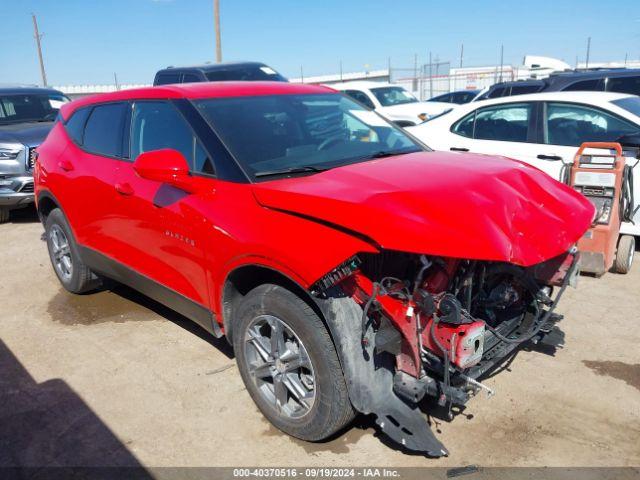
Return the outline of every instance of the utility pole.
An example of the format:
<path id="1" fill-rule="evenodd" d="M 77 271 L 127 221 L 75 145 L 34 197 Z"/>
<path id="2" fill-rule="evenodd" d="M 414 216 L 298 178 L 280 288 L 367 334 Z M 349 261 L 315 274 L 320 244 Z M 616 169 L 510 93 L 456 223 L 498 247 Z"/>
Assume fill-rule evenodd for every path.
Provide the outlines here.
<path id="1" fill-rule="evenodd" d="M 461 68 L 463 67 L 463 63 L 464 47 L 464 43 L 462 43 L 461 46 L 460 54 L 460 58 L 459 67 Z"/>
<path id="2" fill-rule="evenodd" d="M 301 82 L 299 83 L 304 83 L 304 78 L 303 67 L 301 64 L 300 68 Z"/>
<path id="3" fill-rule="evenodd" d="M 35 14 L 32 14 L 32 17 L 34 29 L 34 35 L 36 42 L 42 79 L 43 86 L 47 87 L 47 81 L 42 52 L 41 45 L 41 39 L 42 35 L 40 34 L 38 29 L 37 20 Z"/>
<path id="4" fill-rule="evenodd" d="M 628 59 L 628 53 L 625 53 L 624 67 L 626 68 Z"/>
<path id="5" fill-rule="evenodd" d="M 433 98 L 433 81 L 432 62 L 432 53 L 430 50 L 429 55 L 429 80 L 430 90 L 430 94 L 429 98 Z"/>
<path id="6" fill-rule="evenodd" d="M 503 65 L 504 55 L 503 57 L 504 51 L 504 46 L 502 43 L 501 48 L 500 61 L 500 65 L 499 82 L 502 82 L 503 78 Z"/>
<path id="7" fill-rule="evenodd" d="M 591 38 L 592 37 L 588 37 L 587 45 L 586 58 L 585 69 L 588 69 L 589 65 L 590 54 Z"/>
<path id="8" fill-rule="evenodd" d="M 339 64 L 340 78 L 341 83 L 343 80 L 343 69 L 342 60 L 340 60 Z"/>
<path id="9" fill-rule="evenodd" d="M 120 89 L 116 72 L 114 72 L 114 77 L 115 87 L 118 92 Z"/>
<path id="10" fill-rule="evenodd" d="M 216 62 L 221 64 L 222 60 L 221 34 L 220 23 L 220 9 L 219 0 L 214 0 L 214 21 L 215 25 L 216 47 Z"/>

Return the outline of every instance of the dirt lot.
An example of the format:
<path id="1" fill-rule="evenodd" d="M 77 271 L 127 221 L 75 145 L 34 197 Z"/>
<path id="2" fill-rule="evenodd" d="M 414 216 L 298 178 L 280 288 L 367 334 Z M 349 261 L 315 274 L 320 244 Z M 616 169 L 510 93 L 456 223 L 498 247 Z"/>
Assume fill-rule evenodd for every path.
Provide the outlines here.
<path id="1" fill-rule="evenodd" d="M 2 278 L 0 289 L 0 464 L 70 465 L 221 466 L 251 465 L 304 466 L 443 466 L 473 464 L 491 466 L 640 466 L 640 264 L 627 276 L 609 274 L 599 280 L 582 276 L 577 290 L 569 289 L 559 310 L 567 316 L 560 325 L 565 336 L 564 349 L 542 348 L 520 352 L 505 370 L 485 382 L 498 392 L 491 400 L 479 395 L 451 422 L 434 419 L 437 434 L 451 451 L 451 457 L 435 460 L 395 451 L 373 434 L 372 422 L 365 418 L 331 442 L 310 445 L 280 434 L 262 418 L 245 391 L 227 342 L 212 339 L 178 315 L 125 288 L 77 297 L 62 290 L 51 268 L 36 216 L 25 211 L 11 222 L 0 226 Z"/>

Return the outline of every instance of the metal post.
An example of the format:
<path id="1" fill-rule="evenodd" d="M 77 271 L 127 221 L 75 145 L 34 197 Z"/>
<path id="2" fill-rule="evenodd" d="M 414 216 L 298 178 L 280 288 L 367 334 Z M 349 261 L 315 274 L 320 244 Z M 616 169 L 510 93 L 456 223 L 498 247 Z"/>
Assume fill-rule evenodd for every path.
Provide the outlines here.
<path id="1" fill-rule="evenodd" d="M 627 66 L 628 57 L 628 53 L 625 53 L 624 67 L 626 68 Z"/>
<path id="2" fill-rule="evenodd" d="M 588 69 L 589 65 L 590 55 L 590 51 L 591 37 L 588 37 L 587 46 L 586 56 L 586 60 L 585 69 Z"/>
<path id="3" fill-rule="evenodd" d="M 301 81 L 300 83 L 304 83 L 304 79 L 303 66 L 301 65 L 300 67 Z"/>
<path id="4" fill-rule="evenodd" d="M 119 91 L 120 89 L 120 87 L 118 81 L 117 75 L 114 71 L 114 79 L 116 90 Z"/>
<path id="5" fill-rule="evenodd" d="M 40 34 L 38 29 L 37 20 L 35 14 L 32 14 L 32 17 L 34 29 L 34 35 L 36 42 L 42 79 L 43 86 L 47 87 L 47 81 L 42 52 L 41 45 L 41 40 L 42 34 Z"/>
<path id="6" fill-rule="evenodd" d="M 432 53 L 430 50 L 429 55 L 429 75 L 430 93 L 429 98 L 433 98 L 433 81 L 432 62 Z"/>
<path id="7" fill-rule="evenodd" d="M 340 60 L 339 64 L 340 78 L 341 83 L 343 80 L 343 71 L 342 60 Z"/>
<path id="8" fill-rule="evenodd" d="M 464 49 L 464 45 L 462 42 L 461 47 L 460 56 L 460 60 L 459 67 L 462 68 L 463 66 L 463 61 Z"/>
<path id="9" fill-rule="evenodd" d="M 219 0 L 214 0 L 214 22 L 215 26 L 216 48 L 216 62 L 218 63 L 222 62 L 221 32 L 220 23 L 220 19 Z"/>
<path id="10" fill-rule="evenodd" d="M 503 62 L 504 58 L 503 57 L 504 51 L 504 47 L 505 46 L 501 45 L 500 63 L 500 67 L 499 82 L 502 82 L 503 78 Z"/>

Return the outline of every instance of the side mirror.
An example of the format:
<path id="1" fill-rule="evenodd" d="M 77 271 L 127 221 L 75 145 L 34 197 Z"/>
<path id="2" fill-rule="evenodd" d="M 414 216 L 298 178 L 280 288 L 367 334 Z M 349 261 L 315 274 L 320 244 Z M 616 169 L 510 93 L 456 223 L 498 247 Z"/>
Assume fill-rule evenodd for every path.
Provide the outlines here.
<path id="1" fill-rule="evenodd" d="M 191 193 L 194 186 L 189 171 L 188 163 L 184 157 L 179 151 L 171 149 L 161 149 L 142 153 L 137 158 L 134 163 L 133 167 L 136 173 L 142 178 L 168 184 Z"/>

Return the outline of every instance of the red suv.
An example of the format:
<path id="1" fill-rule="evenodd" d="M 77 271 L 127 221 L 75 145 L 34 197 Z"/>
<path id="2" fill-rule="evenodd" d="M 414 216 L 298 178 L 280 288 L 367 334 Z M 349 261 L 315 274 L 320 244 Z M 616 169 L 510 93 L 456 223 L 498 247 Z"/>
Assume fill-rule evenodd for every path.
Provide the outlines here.
<path id="1" fill-rule="evenodd" d="M 58 121 L 40 150 L 35 173 L 37 203 L 54 271 L 65 288 L 76 294 L 97 288 L 104 276 L 128 285 L 190 318 L 216 337 L 224 335 L 233 344 L 238 367 L 251 397 L 266 417 L 283 432 L 308 441 L 323 440 L 348 424 L 357 412 L 374 415 L 380 429 L 404 447 L 438 457 L 448 452 L 431 432 L 418 405 L 426 394 L 450 410 L 485 387 L 479 380 L 516 348 L 551 331 L 560 316 L 553 313 L 552 288 L 564 289 L 577 270 L 574 244 L 589 226 L 595 211 L 585 198 L 536 169 L 509 159 L 468 154 L 433 152 L 382 117 L 329 88 L 281 83 L 230 82 L 175 85 L 124 91 L 81 99 L 63 106 Z"/>

